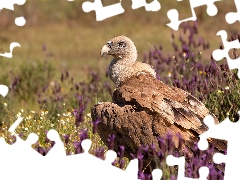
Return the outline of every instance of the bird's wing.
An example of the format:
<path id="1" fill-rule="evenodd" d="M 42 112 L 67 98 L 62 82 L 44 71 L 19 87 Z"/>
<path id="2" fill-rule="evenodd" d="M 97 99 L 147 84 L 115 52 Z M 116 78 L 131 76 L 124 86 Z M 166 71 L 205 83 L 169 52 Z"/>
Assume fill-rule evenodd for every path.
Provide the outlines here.
<path id="1" fill-rule="evenodd" d="M 115 141 L 118 141 L 114 145 L 115 152 L 118 148 L 118 144 L 122 145 L 129 151 L 127 156 L 131 157 L 130 156 L 129 152 L 135 152 L 140 145 L 153 144 L 157 144 L 157 139 L 154 135 L 152 131 L 152 125 L 153 117 L 144 111 L 138 111 L 140 112 L 135 111 L 131 105 L 120 106 L 116 104 L 108 102 L 104 102 L 96 105 L 91 109 L 91 114 L 94 122 L 98 118 L 100 118 L 102 122 L 98 124 L 98 133 L 103 141 L 108 145 L 108 135 L 115 134 L 116 136 Z"/>
<path id="2" fill-rule="evenodd" d="M 209 114 L 208 110 L 203 103 L 198 100 L 190 94 L 178 88 L 168 86 L 150 75 L 146 74 L 140 74 L 137 76 L 131 77 L 118 87 L 113 93 L 113 101 L 117 104 L 135 104 L 136 108 L 143 109 L 152 113 L 156 113 L 163 119 L 167 122 L 171 124 L 175 123 L 181 126 L 186 129 L 193 130 L 199 134 L 200 134 L 208 129 L 203 122 L 203 118 Z"/>

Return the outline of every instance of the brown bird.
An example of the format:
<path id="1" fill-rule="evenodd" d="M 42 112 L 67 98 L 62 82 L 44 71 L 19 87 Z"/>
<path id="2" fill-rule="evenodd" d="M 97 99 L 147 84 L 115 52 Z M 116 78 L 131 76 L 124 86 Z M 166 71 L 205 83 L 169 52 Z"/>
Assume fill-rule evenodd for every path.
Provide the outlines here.
<path id="1" fill-rule="evenodd" d="M 96 105 L 92 108 L 92 116 L 93 120 L 99 119 L 101 120 L 98 126 L 98 132 L 103 141 L 107 144 L 108 134 L 115 134 L 115 145 L 114 149 L 116 152 L 119 144 L 125 146 L 128 157 L 130 153 L 135 153 L 140 145 L 151 145 L 155 144 L 157 150 L 159 150 L 157 136 L 163 136 L 170 131 L 173 135 L 174 147 L 178 148 L 178 139 L 175 135 L 179 132 L 185 143 L 183 143 L 191 149 L 193 148 L 193 142 L 198 142 L 198 135 L 208 130 L 207 126 L 203 122 L 204 117 L 211 114 L 204 104 L 187 92 L 178 88 L 168 86 L 156 78 L 156 72 L 151 66 L 145 63 L 137 62 L 137 51 L 133 42 L 128 38 L 124 36 L 117 36 L 106 43 L 102 48 L 100 52 L 101 56 L 105 55 L 112 55 L 113 58 L 109 66 L 109 76 L 116 85 L 112 98 L 113 102 L 103 102 Z M 222 141 L 212 140 L 208 140 L 214 142 L 215 147 L 221 151 L 225 150 L 226 146 Z M 214 123 L 218 123 L 217 117 Z"/>

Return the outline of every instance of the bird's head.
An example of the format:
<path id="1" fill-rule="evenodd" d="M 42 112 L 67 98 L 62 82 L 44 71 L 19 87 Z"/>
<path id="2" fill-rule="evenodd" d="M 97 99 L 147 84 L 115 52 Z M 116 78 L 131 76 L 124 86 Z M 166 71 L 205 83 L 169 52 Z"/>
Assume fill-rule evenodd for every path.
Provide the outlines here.
<path id="1" fill-rule="evenodd" d="M 111 55 L 115 58 L 120 59 L 126 58 L 130 60 L 131 59 L 132 61 L 136 61 L 137 57 L 137 52 L 136 48 L 134 44 L 131 40 L 131 39 L 127 37 L 122 35 L 123 36 L 119 36 L 115 37 L 106 43 L 102 48 L 100 52 L 100 55 L 103 56 L 106 54 L 107 55 Z"/>

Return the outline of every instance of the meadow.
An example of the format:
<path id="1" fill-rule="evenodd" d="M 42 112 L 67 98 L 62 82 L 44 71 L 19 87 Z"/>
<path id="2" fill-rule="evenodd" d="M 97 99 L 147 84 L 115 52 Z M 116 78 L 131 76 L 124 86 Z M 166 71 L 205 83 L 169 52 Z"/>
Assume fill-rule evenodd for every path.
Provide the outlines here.
<path id="1" fill-rule="evenodd" d="M 240 104 L 238 100 L 240 83 L 235 71 L 230 71 L 225 60 L 217 62 L 211 57 L 211 52 L 216 49 L 221 48 L 221 39 L 215 35 L 217 31 L 223 29 L 227 31 L 230 40 L 240 39 L 240 35 L 236 23 L 232 25 L 227 24 L 224 17 L 227 12 L 235 11 L 234 3 L 229 1 L 216 2 L 219 12 L 216 17 L 209 17 L 206 13 L 206 7 L 200 7 L 196 9 L 198 20 L 194 22 L 185 23 L 181 25 L 179 31 L 175 32 L 165 25 L 168 21 L 166 14 L 168 9 L 177 8 L 180 13 L 180 20 L 192 15 L 190 9 L 185 9 L 190 5 L 186 2 L 161 2 L 162 8 L 159 12 L 147 12 L 143 7 L 136 10 L 131 10 L 131 1 L 123 1 L 122 3 L 125 13 L 99 22 L 95 21 L 95 12 L 85 13 L 82 9 L 82 0 L 71 2 L 38 0 L 40 1 L 28 1 L 22 6 L 15 6 L 15 11 L 4 10 L 0 11 L 0 30 L 1 52 L 8 51 L 10 43 L 14 41 L 21 43 L 21 48 L 15 48 L 11 59 L 0 57 L 1 64 L 0 79 L 1 84 L 7 85 L 10 90 L 6 98 L 0 98 L 1 107 L 0 114 L 1 137 L 3 135 L 8 143 L 14 143 L 14 137 L 7 130 L 17 117 L 23 116 L 24 120 L 17 130 L 17 134 L 25 139 L 31 131 L 39 134 L 39 141 L 32 146 L 44 156 L 54 144 L 46 138 L 47 130 L 54 128 L 58 131 L 65 145 L 65 150 L 68 155 L 82 152 L 81 143 L 83 139 L 90 138 L 93 142 L 90 152 L 103 160 L 106 149 L 111 149 L 114 138 L 113 134 L 109 136 L 109 145 L 104 145 L 97 133 L 97 122 L 92 122 L 90 112 L 91 107 L 99 101 L 111 101 L 111 95 L 114 85 L 107 76 L 107 68 L 111 58 L 107 57 L 101 58 L 99 54 L 101 47 L 112 38 L 122 34 L 132 38 L 138 50 L 138 60 L 151 64 L 156 71 L 160 80 L 171 86 L 175 86 L 184 89 L 201 100 L 220 121 L 229 116 L 232 121 L 237 121 Z M 159 141 L 165 150 L 158 154 L 162 161 L 162 165 L 166 179 L 174 179 L 175 170 L 167 168 L 164 158 L 167 154 L 171 154 L 171 134 L 164 137 L 160 137 Z M 124 148 L 119 148 L 119 158 L 113 163 L 117 166 L 124 169 L 129 159 L 124 158 Z M 189 165 L 188 177 L 198 177 L 195 158 Z M 24 16 L 27 22 L 24 27 L 16 27 L 13 19 L 18 16 Z M 145 173 L 140 162 L 139 175 L 140 179 L 151 179 L 150 175 Z M 211 178 L 222 177 L 222 172 L 215 173 L 215 167 L 211 167 Z M 234 49 L 229 53 L 232 58 L 238 58 L 238 49 Z M 115 1 L 102 1 L 104 5 L 108 5 L 119 2 Z M 140 153 L 136 156 L 141 161 L 144 157 Z M 200 158 L 200 154 L 196 153 L 196 158 Z M 207 163 L 207 157 L 202 164 Z"/>

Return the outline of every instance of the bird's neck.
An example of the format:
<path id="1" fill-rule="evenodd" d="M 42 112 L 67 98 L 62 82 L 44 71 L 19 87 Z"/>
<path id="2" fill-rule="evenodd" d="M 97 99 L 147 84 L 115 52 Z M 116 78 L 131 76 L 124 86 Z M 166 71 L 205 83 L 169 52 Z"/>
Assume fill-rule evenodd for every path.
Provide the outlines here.
<path id="1" fill-rule="evenodd" d="M 136 62 L 138 56 L 136 48 L 135 49 L 131 51 L 127 58 L 128 60 L 129 58 L 129 62 Z"/>
<path id="2" fill-rule="evenodd" d="M 132 67 L 136 61 L 137 59 L 137 51 L 134 51 L 125 56 L 122 57 L 116 56 L 115 55 L 109 66 L 109 76 L 116 85 L 117 86 L 132 74 Z"/>
<path id="3" fill-rule="evenodd" d="M 109 73 L 108 71 L 109 76 L 111 79 L 116 85 L 117 86 L 124 80 L 127 73 L 132 66 L 135 62 L 132 62 L 125 59 L 122 59 L 114 58 L 111 62 L 109 66 Z"/>

